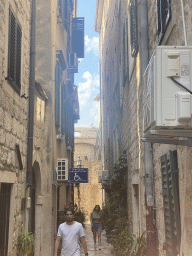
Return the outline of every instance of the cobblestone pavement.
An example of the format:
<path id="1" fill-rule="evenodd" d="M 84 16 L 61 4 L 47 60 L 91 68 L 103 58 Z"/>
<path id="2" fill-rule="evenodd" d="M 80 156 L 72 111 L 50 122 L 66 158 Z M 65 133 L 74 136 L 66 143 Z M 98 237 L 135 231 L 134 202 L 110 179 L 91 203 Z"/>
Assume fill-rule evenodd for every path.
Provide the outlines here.
<path id="1" fill-rule="evenodd" d="M 111 244 L 107 243 L 107 239 L 105 231 L 102 231 L 101 236 L 101 250 L 98 250 L 98 238 L 97 241 L 97 248 L 95 251 L 94 248 L 93 235 L 91 230 L 91 226 L 90 224 L 86 224 L 86 229 L 84 229 L 87 245 L 89 256 L 96 256 L 100 255 L 104 256 L 105 255 L 112 256 L 111 250 L 112 248 Z M 79 255 L 83 256 L 85 255 L 84 252 L 83 248 L 81 248 L 81 254 Z"/>

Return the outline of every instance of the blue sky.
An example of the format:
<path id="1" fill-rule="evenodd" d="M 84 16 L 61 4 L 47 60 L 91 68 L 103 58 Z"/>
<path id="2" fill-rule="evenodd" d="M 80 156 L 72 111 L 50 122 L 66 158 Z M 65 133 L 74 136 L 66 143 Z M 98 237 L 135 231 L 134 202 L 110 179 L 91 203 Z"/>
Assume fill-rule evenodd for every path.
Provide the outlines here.
<path id="1" fill-rule="evenodd" d="M 98 110 L 97 107 L 97 102 L 93 100 L 98 94 L 100 89 L 99 82 L 99 35 L 94 30 L 95 12 L 96 4 L 96 0 L 78 0 L 77 11 L 77 17 L 84 17 L 85 25 L 85 59 L 79 59 L 80 63 L 79 64 L 79 73 L 75 74 L 75 83 L 78 87 L 79 98 L 80 110 L 80 119 L 76 125 L 78 127 L 84 126 L 85 127 L 90 127 L 91 125 L 98 126 L 97 119 Z"/>

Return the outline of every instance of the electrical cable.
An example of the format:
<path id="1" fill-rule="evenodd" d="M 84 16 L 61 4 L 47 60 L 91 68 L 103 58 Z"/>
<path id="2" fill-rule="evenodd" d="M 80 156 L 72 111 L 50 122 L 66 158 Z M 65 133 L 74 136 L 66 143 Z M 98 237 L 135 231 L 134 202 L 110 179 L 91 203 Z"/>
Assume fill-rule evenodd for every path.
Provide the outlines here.
<path id="1" fill-rule="evenodd" d="M 186 87 L 179 82 L 173 77 L 170 77 L 173 82 L 174 82 L 183 88 L 191 94 L 192 94 L 192 91 L 191 91 Z"/>

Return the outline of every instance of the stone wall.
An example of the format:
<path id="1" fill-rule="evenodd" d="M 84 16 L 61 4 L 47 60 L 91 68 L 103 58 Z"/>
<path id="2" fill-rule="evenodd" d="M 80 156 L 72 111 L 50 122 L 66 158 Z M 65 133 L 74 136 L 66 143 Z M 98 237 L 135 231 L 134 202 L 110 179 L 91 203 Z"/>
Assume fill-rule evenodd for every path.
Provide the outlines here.
<path id="1" fill-rule="evenodd" d="M 135 233 L 137 233 L 139 222 L 143 231 L 147 229 L 146 222 L 146 217 L 148 213 L 146 208 L 145 187 L 145 177 L 144 144 L 141 140 L 143 133 L 143 86 L 142 82 L 143 76 L 141 68 L 142 66 L 142 49 L 140 40 L 138 51 L 136 57 L 131 57 L 131 43 L 129 1 L 119 1 L 113 0 L 109 2 L 106 0 L 103 5 L 99 2 L 100 7 L 98 15 L 96 22 L 98 31 L 100 33 L 101 93 L 101 101 L 103 120 L 102 126 L 103 128 L 102 133 L 104 145 L 104 168 L 110 170 L 114 161 L 114 153 L 115 147 L 114 138 L 112 135 L 114 127 L 117 124 L 119 128 L 117 130 L 119 141 L 119 152 L 126 150 L 128 162 L 128 185 L 127 189 L 128 197 L 128 216 L 130 224 L 130 229 Z M 179 188 L 181 229 L 182 233 L 180 255 L 191 255 L 191 230 L 192 220 L 188 213 L 191 207 L 190 199 L 191 191 L 190 187 L 192 174 L 191 169 L 191 149 L 188 147 L 155 143 L 152 145 L 154 176 L 154 195 L 155 203 L 154 210 L 156 215 L 152 217 L 156 226 L 157 234 L 157 248 L 159 251 L 159 255 L 166 255 L 165 244 L 165 234 L 164 213 L 160 157 L 165 154 L 170 150 L 177 150 L 177 154 L 179 169 Z M 180 1 L 173 0 L 171 3 L 172 16 L 161 44 L 164 45 L 185 45 Z M 150 58 L 154 50 L 158 43 L 157 34 L 157 1 L 148 0 L 148 30 L 149 40 L 148 45 Z M 189 0 L 184 1 L 184 10 L 187 39 L 187 44 L 191 46 L 192 36 L 191 24 L 192 12 L 192 2 Z M 137 1 L 138 7 L 142 5 L 144 1 Z M 138 39 L 143 40 L 140 37 L 142 31 L 138 31 Z M 128 52 L 122 52 L 124 46 L 128 48 Z M 117 94 L 120 99 L 120 103 L 115 97 Z M 124 37 L 128 39 L 123 46 Z M 138 29 L 144 24 L 138 24 Z M 138 196 L 135 192 L 138 187 Z M 101 27 L 98 26 L 101 19 Z M 126 27 L 126 21 L 128 21 L 128 27 Z M 125 35 L 123 31 L 124 25 L 125 27 Z M 125 65 L 128 60 L 128 66 Z M 188 184 L 185 183 L 187 178 Z M 139 22 L 140 17 L 137 16 Z M 126 55 L 126 60 L 123 59 Z"/>
<path id="2" fill-rule="evenodd" d="M 0 3 L 0 69 L 0 183 L 8 183 L 12 184 L 11 193 L 9 230 L 8 255 L 16 255 L 16 251 L 15 246 L 18 233 L 21 231 L 21 225 L 25 223 L 25 213 L 21 207 L 23 198 L 25 197 L 25 179 L 26 163 L 27 147 L 28 103 L 27 99 L 19 97 L 24 93 L 28 96 L 29 81 L 30 45 L 30 14 L 31 10 L 29 1 L 20 0 L 16 1 L 10 0 L 9 1 L 1 0 Z M 20 95 L 13 89 L 6 79 L 8 75 L 8 49 L 9 15 L 9 7 L 11 7 L 14 14 L 20 24 L 22 31 L 21 52 L 21 86 Z M 16 145 L 18 143 L 20 151 L 23 168 L 22 171 L 19 165 L 18 156 L 16 152 Z"/>

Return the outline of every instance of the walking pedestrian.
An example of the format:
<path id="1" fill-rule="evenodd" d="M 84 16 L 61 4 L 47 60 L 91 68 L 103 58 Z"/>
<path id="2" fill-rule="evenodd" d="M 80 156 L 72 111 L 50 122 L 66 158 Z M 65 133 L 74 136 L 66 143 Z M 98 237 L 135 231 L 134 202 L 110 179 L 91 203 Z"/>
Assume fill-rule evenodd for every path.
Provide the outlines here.
<path id="1" fill-rule="evenodd" d="M 76 221 L 74 221 L 74 209 L 72 208 L 68 208 L 66 212 L 66 222 L 63 223 L 59 226 L 57 235 L 55 243 L 55 251 L 54 256 L 57 256 L 59 245 L 62 239 L 62 243 L 61 256 L 80 256 L 80 250 L 79 239 L 83 247 L 86 256 L 87 255 L 88 255 L 86 242 L 85 235 L 82 224 Z"/>
<path id="2" fill-rule="evenodd" d="M 102 229 L 101 218 L 101 213 L 100 206 L 98 205 L 96 205 L 93 210 L 90 216 L 91 226 L 92 231 L 93 233 L 94 247 L 95 251 L 97 247 L 96 242 L 98 236 L 98 247 L 100 251 L 101 249 L 101 233 Z"/>

